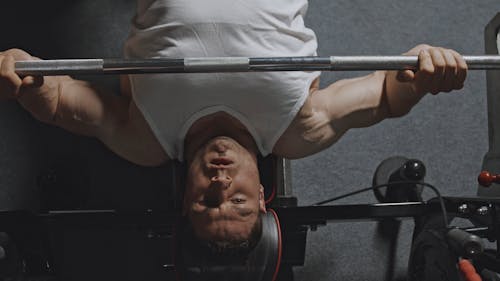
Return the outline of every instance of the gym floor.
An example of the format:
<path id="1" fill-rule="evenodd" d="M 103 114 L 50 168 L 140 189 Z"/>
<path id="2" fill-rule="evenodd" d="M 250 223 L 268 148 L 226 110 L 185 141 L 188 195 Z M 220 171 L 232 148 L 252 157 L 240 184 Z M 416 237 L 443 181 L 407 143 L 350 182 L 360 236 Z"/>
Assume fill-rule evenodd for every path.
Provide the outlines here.
<path id="1" fill-rule="evenodd" d="M 464 89 L 453 93 L 426 97 L 409 115 L 399 119 L 387 120 L 371 128 L 352 130 L 330 149 L 307 158 L 292 162 L 293 188 L 301 206 L 371 185 L 374 170 L 381 161 L 391 156 L 398 155 L 422 160 L 427 166 L 426 181 L 438 187 L 443 195 L 474 196 L 477 191 L 476 178 L 481 169 L 482 159 L 488 148 L 485 71 L 470 71 Z M 162 210 L 171 196 L 170 185 L 171 175 L 169 164 L 156 168 L 144 168 L 133 165 L 115 156 L 96 140 L 73 135 L 37 122 L 14 102 L 0 103 L 0 209 L 38 209 L 46 207 L 100 209 L 141 210 L 148 208 Z M 468 55 L 484 54 L 483 28 L 500 10 L 500 2 L 493 0 L 476 1 L 472 0 L 411 1 L 311 0 L 306 23 L 318 33 L 319 55 L 393 55 L 402 53 L 420 43 L 449 47 Z M 0 50 L 17 47 L 43 58 L 109 58 L 122 56 L 121 44 L 127 36 L 130 22 L 135 6 L 135 0 L 69 1 L 60 0 L 44 1 L 8 1 L 2 4 Z M 354 222 L 332 223 L 308 234 L 305 266 L 294 269 L 296 280 L 405 280 L 413 223 L 404 221 L 398 234 L 395 229 L 385 234 L 376 222 Z M 113 230 L 66 229 L 53 238 L 61 244 L 57 253 L 63 280 L 165 280 L 165 274 L 157 262 L 166 254 L 161 249 L 164 245 L 147 241 L 137 232 L 118 233 Z M 321 86 L 325 86 L 339 79 L 365 74 L 361 72 L 323 73 Z M 117 77 L 83 77 L 105 87 L 118 90 Z M 371 192 L 342 200 L 337 203 L 375 203 L 375 198 Z M 48 191 L 39 184 L 55 171 L 59 176 L 57 188 Z M 434 196 L 429 192 L 423 192 L 426 199 Z"/>

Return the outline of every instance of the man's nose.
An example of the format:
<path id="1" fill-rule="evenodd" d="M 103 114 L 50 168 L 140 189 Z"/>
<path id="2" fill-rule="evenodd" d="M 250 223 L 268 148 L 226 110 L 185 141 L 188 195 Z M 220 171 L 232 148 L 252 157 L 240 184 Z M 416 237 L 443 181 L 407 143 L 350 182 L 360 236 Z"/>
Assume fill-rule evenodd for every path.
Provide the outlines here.
<path id="1" fill-rule="evenodd" d="M 223 190 L 228 189 L 232 182 L 232 178 L 230 176 L 223 174 L 219 174 L 214 176 L 211 178 L 211 187 L 216 188 Z"/>
<path id="2" fill-rule="evenodd" d="M 231 185 L 232 181 L 231 177 L 224 175 L 217 175 L 210 178 L 211 182 L 208 190 L 205 195 L 205 203 L 208 205 L 206 206 L 214 208 L 217 207 L 224 202 L 224 196 L 225 198 L 224 191 Z"/>

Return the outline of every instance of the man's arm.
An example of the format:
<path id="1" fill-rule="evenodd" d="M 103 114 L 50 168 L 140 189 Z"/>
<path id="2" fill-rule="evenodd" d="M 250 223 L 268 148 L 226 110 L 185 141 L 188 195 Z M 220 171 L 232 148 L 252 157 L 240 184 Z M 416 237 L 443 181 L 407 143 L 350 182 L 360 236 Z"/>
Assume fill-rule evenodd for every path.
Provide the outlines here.
<path id="1" fill-rule="evenodd" d="M 371 126 L 387 118 L 404 116 L 427 93 L 435 94 L 462 88 L 466 76 L 467 66 L 462 57 L 455 51 L 423 45 L 419 45 L 405 54 L 419 56 L 419 68 L 415 73 L 411 71 L 377 71 L 367 76 L 337 81 L 326 88 L 312 92 L 310 98 L 306 103 L 291 125 L 277 143 L 273 152 L 288 158 L 301 158 L 318 152 L 328 147 L 334 143 L 347 131 L 352 128 L 358 128 Z"/>
<path id="2" fill-rule="evenodd" d="M 129 96 L 118 96 L 98 88 L 88 82 L 76 80 L 68 76 L 38 77 L 18 77 L 14 72 L 14 61 L 33 59 L 23 51 L 13 49 L 0 54 L 0 97 L 15 99 L 39 121 L 60 127 L 76 134 L 98 138 L 113 151 L 122 157 L 136 164 L 148 166 L 157 166 L 168 160 L 165 153 L 139 111 Z"/>

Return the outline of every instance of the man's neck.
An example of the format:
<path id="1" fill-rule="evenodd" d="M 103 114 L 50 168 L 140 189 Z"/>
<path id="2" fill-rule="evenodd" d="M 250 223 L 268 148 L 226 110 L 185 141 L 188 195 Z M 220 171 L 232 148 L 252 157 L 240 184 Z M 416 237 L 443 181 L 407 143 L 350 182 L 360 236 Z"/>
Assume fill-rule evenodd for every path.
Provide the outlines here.
<path id="1" fill-rule="evenodd" d="M 186 135 L 184 142 L 184 150 L 185 160 L 189 161 L 196 151 L 204 144 L 211 139 L 218 136 L 226 136 L 235 140 L 249 151 L 256 156 L 258 152 L 257 147 L 253 138 L 244 125 L 238 120 L 224 112 L 219 112 L 206 116 L 205 116 L 194 122 Z"/>

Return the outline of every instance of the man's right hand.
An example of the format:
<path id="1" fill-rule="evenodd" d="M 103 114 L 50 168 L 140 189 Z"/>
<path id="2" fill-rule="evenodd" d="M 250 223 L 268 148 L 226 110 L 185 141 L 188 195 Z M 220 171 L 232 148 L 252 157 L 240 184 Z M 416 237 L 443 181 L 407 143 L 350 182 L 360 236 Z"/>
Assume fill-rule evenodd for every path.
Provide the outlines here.
<path id="1" fill-rule="evenodd" d="M 16 74 L 14 65 L 15 61 L 26 60 L 32 60 L 36 59 L 24 51 L 19 49 L 10 49 L 0 53 L 0 99 L 15 99 L 22 95 L 27 89 L 37 88 L 43 85 L 43 76 L 29 76 L 21 77 Z"/>
<path id="2" fill-rule="evenodd" d="M 59 98 L 59 77 L 50 77 L 46 79 L 42 76 L 27 76 L 21 77 L 15 73 L 15 62 L 22 60 L 39 60 L 39 58 L 33 57 L 25 51 L 18 49 L 10 49 L 0 53 L 0 100 L 16 99 L 28 111 L 36 118 L 40 121 L 50 123 L 55 115 Z"/>
<path id="3" fill-rule="evenodd" d="M 167 161 L 168 157 L 136 105 L 129 98 L 105 91 L 87 81 L 76 80 L 68 76 L 34 76 L 21 77 L 15 73 L 15 61 L 24 60 L 40 60 L 19 49 L 11 49 L 0 53 L 0 100 L 12 99 L 16 100 L 39 121 L 60 127 L 76 134 L 98 138 L 113 151 L 124 158 L 136 164 L 147 166 L 157 166 Z"/>

